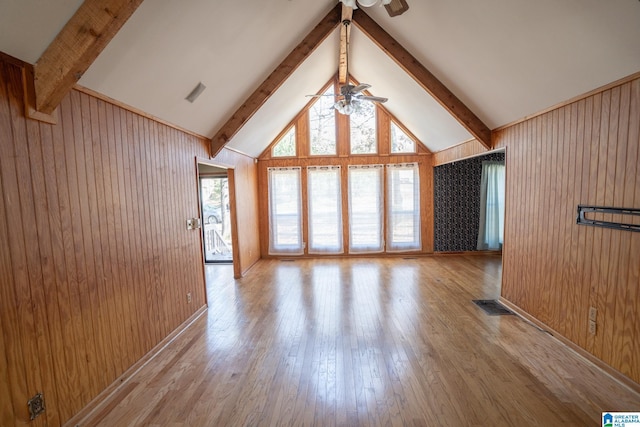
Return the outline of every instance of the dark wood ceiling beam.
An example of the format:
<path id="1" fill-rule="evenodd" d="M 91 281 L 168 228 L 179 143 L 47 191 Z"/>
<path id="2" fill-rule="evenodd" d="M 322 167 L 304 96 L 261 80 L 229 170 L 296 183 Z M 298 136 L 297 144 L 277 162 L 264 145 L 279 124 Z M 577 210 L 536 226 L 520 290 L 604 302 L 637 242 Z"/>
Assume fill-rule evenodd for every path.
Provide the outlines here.
<path id="1" fill-rule="evenodd" d="M 144 0 L 85 0 L 38 60 L 34 66 L 34 77 L 35 109 L 39 112 L 45 114 L 51 114 L 56 108 L 64 97 L 71 89 L 137 8 Z"/>
<path id="2" fill-rule="evenodd" d="M 213 137 L 211 141 L 211 157 L 215 157 L 220 151 L 289 77 L 335 29 L 339 25 L 341 16 L 341 3 L 338 3 L 294 49 L 238 109 Z"/>
<path id="3" fill-rule="evenodd" d="M 436 99 L 439 103 L 487 149 L 491 149 L 491 130 L 461 101 L 441 82 L 400 44 L 362 10 L 354 10 L 353 23 L 362 31 L 384 52 L 393 60 L 422 87 Z"/>

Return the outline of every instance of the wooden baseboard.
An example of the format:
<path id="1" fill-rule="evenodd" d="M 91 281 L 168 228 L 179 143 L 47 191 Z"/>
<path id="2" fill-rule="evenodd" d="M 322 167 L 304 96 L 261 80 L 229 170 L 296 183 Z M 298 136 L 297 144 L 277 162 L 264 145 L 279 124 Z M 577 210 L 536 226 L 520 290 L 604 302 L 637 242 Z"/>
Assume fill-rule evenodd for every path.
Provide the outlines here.
<path id="1" fill-rule="evenodd" d="M 431 255 L 438 256 L 458 255 L 473 256 L 477 256 L 496 255 L 501 256 L 503 251 L 496 250 L 498 251 L 490 250 L 476 250 L 474 251 L 447 251 L 435 252 Z"/>
<path id="2" fill-rule="evenodd" d="M 505 298 L 500 297 L 499 302 L 508 308 L 520 317 L 531 323 L 537 327 L 549 333 L 584 359 L 609 376 L 632 391 L 640 394 L 640 385 L 628 377 L 576 344 L 525 311 Z"/>
<path id="3" fill-rule="evenodd" d="M 111 401 L 117 393 L 127 386 L 128 381 L 141 369 L 159 354 L 193 323 L 206 312 L 208 306 L 204 305 L 170 334 L 166 337 L 151 350 L 127 370 L 110 385 L 97 396 L 87 405 L 70 419 L 62 425 L 66 427 L 77 427 L 87 425 L 94 425 L 97 420 L 102 417 L 99 415 L 110 406 Z"/>

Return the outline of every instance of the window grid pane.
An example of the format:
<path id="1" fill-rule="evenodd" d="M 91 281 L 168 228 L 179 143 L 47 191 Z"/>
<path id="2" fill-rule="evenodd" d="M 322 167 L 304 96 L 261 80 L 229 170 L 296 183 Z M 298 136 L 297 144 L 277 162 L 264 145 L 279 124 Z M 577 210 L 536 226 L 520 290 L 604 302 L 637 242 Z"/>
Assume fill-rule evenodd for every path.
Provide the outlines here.
<path id="1" fill-rule="evenodd" d="M 349 198 L 349 252 L 353 253 L 368 252 L 382 252 L 383 248 L 382 227 L 383 210 L 382 191 L 382 165 L 370 165 L 368 166 L 349 166 L 348 172 Z"/>
<path id="2" fill-rule="evenodd" d="M 350 138 L 351 154 L 377 154 L 376 116 L 376 108 L 374 102 L 360 102 L 357 106 L 356 111 L 350 115 Z"/>
<path id="3" fill-rule="evenodd" d="M 342 229 L 341 180 L 341 170 L 339 166 L 328 166 L 326 167 L 308 167 L 308 174 L 309 236 L 309 253 L 343 253 Z"/>
<path id="4" fill-rule="evenodd" d="M 392 121 L 391 124 L 391 153 L 415 153 L 416 150 L 415 143 L 397 124 Z"/>
<path id="5" fill-rule="evenodd" d="M 333 108 L 334 100 L 334 96 L 321 96 L 310 108 L 308 113 L 309 121 L 310 149 L 310 154 L 315 155 L 336 155 L 336 130 L 335 109 Z M 333 95 L 333 86 L 330 86 L 323 95 Z"/>
<path id="6" fill-rule="evenodd" d="M 269 254 L 303 254 L 301 215 L 300 166 L 291 168 L 268 168 L 269 182 L 269 200 L 270 204 L 269 215 L 269 229 L 270 233 Z"/>
<path id="7" fill-rule="evenodd" d="M 273 146 L 272 153 L 272 157 L 292 157 L 296 155 L 296 138 L 295 125 Z"/>
<path id="8" fill-rule="evenodd" d="M 418 250 L 421 248 L 420 227 L 419 177 L 417 163 L 409 164 L 395 164 L 387 165 L 387 205 L 388 209 L 387 230 L 387 239 L 388 251 Z"/>

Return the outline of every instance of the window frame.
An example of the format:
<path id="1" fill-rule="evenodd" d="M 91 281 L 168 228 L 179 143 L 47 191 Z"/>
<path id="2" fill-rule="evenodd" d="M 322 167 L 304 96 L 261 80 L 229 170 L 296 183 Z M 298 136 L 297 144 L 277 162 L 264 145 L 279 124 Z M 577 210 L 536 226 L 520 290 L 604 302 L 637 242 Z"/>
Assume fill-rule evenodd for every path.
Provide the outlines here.
<path id="1" fill-rule="evenodd" d="M 290 126 L 283 132 L 279 136 L 279 137 L 274 143 L 271 147 L 270 152 L 270 157 L 275 159 L 279 159 L 294 158 L 298 157 L 298 153 L 297 128 L 295 123 Z M 275 147 L 281 143 L 285 137 L 293 131 L 294 149 L 294 155 L 275 155 L 274 153 Z"/>
<path id="2" fill-rule="evenodd" d="M 344 242 L 343 233 L 344 227 L 342 207 L 342 184 L 343 180 L 342 173 L 342 167 L 339 165 L 324 165 L 320 166 L 307 166 L 307 215 L 306 219 L 308 240 L 307 251 L 308 254 L 340 254 L 344 253 Z M 311 176 L 314 171 L 335 171 L 337 176 L 336 187 L 337 196 L 336 203 L 337 223 L 336 228 L 338 231 L 338 245 L 334 247 L 328 246 L 318 246 L 314 245 L 313 228 L 314 218 L 313 214 L 314 208 L 314 191 L 312 186 L 313 180 Z"/>
<path id="3" fill-rule="evenodd" d="M 399 252 L 418 251 L 422 250 L 421 213 L 419 164 L 415 162 L 409 163 L 391 163 L 386 165 L 386 193 L 385 197 L 386 205 L 386 252 Z M 395 205 L 393 201 L 395 195 L 394 191 L 393 170 L 413 170 L 413 211 L 394 211 Z M 413 241 L 396 243 L 393 239 L 395 229 L 394 226 L 397 215 L 407 215 L 408 212 L 412 215 Z M 399 182 L 396 184 L 400 185 L 403 183 Z"/>
<path id="4" fill-rule="evenodd" d="M 354 165 L 349 165 L 347 170 L 348 212 L 348 221 L 349 227 L 348 231 L 349 241 L 349 246 L 348 251 L 350 254 L 381 253 L 385 252 L 384 229 L 385 204 L 384 183 L 384 165 L 377 163 L 376 164 Z M 379 240 L 379 244 L 377 247 L 362 245 L 354 246 L 354 225 L 361 223 L 354 221 L 354 198 L 352 192 L 352 178 L 351 171 L 365 169 L 378 170 L 377 184 L 378 188 L 377 196 L 379 204 L 377 212 L 379 212 L 378 219 L 378 228 L 377 233 Z"/>
<path id="5" fill-rule="evenodd" d="M 271 167 L 267 168 L 268 189 L 268 204 L 269 247 L 268 251 L 269 255 L 303 255 L 305 246 L 304 241 L 303 226 L 304 218 L 302 194 L 302 166 L 293 166 L 291 167 Z M 277 190 L 274 186 L 274 177 L 271 173 L 278 172 L 286 172 L 293 171 L 297 172 L 297 179 L 296 183 L 297 189 L 297 234 L 298 240 L 297 245 L 277 245 L 277 241 L 276 236 L 278 223 L 273 221 L 277 219 L 277 211 L 275 219 L 274 216 L 276 197 L 273 197 Z"/>

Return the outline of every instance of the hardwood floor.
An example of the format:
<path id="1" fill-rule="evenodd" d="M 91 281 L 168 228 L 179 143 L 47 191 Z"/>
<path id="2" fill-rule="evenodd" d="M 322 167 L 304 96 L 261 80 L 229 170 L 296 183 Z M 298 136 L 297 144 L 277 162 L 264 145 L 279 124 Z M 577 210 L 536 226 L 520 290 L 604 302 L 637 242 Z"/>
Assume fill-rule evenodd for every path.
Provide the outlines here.
<path id="1" fill-rule="evenodd" d="M 121 388 L 105 407 L 100 408 L 82 425 L 119 426 L 238 426 L 249 425 L 330 426 L 334 425 L 501 426 L 600 426 L 601 411 L 640 411 L 640 396 L 610 378 L 548 334 L 515 316 L 488 316 L 470 301 L 474 299 L 498 298 L 502 262 L 496 256 L 451 256 L 408 259 L 340 259 L 283 261 L 261 260 L 244 279 L 234 280 L 232 266 L 207 266 L 209 310 Z"/>

